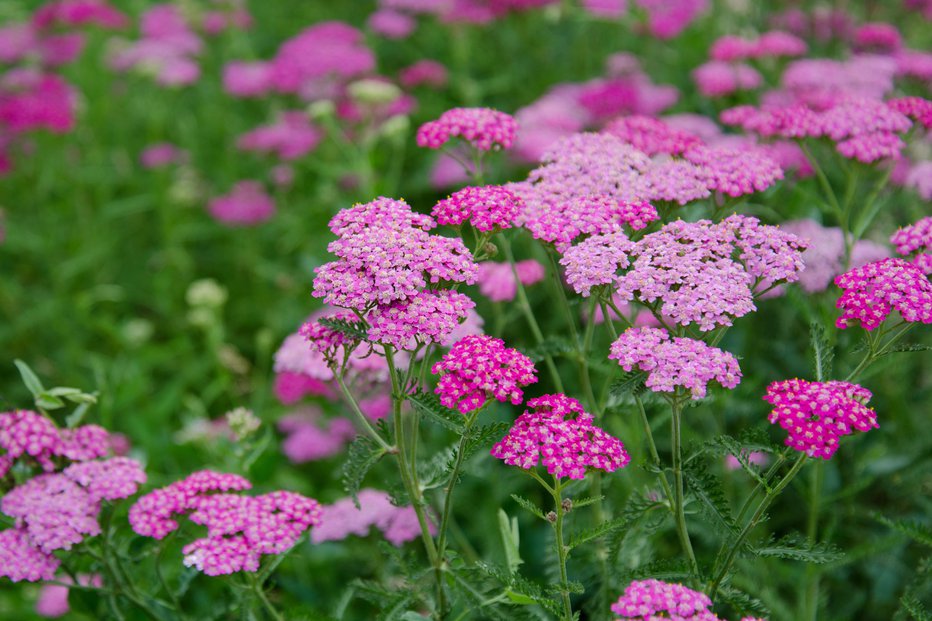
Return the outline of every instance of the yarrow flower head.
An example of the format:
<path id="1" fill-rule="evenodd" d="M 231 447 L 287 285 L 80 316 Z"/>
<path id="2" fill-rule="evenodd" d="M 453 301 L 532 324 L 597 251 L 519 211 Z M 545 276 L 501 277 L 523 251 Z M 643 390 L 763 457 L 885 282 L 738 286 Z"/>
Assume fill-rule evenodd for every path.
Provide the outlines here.
<path id="1" fill-rule="evenodd" d="M 924 98 L 914 96 L 910 96 L 890 100 L 886 102 L 889 107 L 898 112 L 919 122 L 924 128 L 928 129 L 932 128 L 932 101 Z"/>
<path id="2" fill-rule="evenodd" d="M 213 576 L 245 571 L 256 572 L 263 555 L 280 554 L 292 547 L 306 530 L 319 523 L 321 510 L 317 501 L 292 492 L 278 491 L 259 496 L 246 496 L 227 492 L 247 489 L 252 485 L 246 480 L 236 475 L 202 471 L 143 496 L 130 508 L 130 523 L 135 533 L 160 539 L 179 527 L 172 515 L 188 512 L 189 521 L 206 527 L 208 535 L 183 546 L 184 564 Z"/>
<path id="3" fill-rule="evenodd" d="M 617 280 L 616 272 L 630 265 L 629 255 L 635 250 L 636 246 L 622 231 L 603 235 L 595 235 L 566 250 L 559 263 L 565 267 L 566 282 L 582 297 L 590 297 L 592 287 L 614 284 Z"/>
<path id="4" fill-rule="evenodd" d="M 420 536 L 420 528 L 416 512 L 412 506 L 399 507 L 392 504 L 389 494 L 379 490 L 365 488 L 357 493 L 358 506 L 351 497 L 341 498 L 332 504 L 322 506 L 321 524 L 311 532 L 311 541 L 317 543 L 347 539 L 348 535 L 367 536 L 372 525 L 381 531 L 387 540 L 395 546 L 399 546 Z M 436 529 L 432 521 L 428 521 L 429 530 L 433 535 Z"/>
<path id="5" fill-rule="evenodd" d="M 480 293 L 493 302 L 511 301 L 515 298 L 517 291 L 517 283 L 519 282 L 526 287 L 537 283 L 544 279 L 546 271 L 543 265 L 535 260 L 529 259 L 516 262 L 513 270 L 511 264 L 486 261 L 479 264 L 478 285 Z"/>
<path id="6" fill-rule="evenodd" d="M 275 204 L 273 200 L 266 192 L 261 183 L 254 181 L 241 181 L 236 184 L 228 194 L 212 198 L 208 205 L 208 209 L 212 216 L 221 222 L 232 225 L 254 225 L 269 219 L 275 212 Z"/>
<path id="7" fill-rule="evenodd" d="M 521 200 L 509 190 L 500 186 L 482 186 L 480 187 L 467 187 L 438 202 L 433 209 L 432 214 L 440 225 L 460 225 L 468 220 L 478 231 L 489 232 L 499 229 L 512 228 L 515 217 L 524 209 Z"/>
<path id="8" fill-rule="evenodd" d="M 701 138 L 688 132 L 672 127 L 660 119 L 639 115 L 632 115 L 617 119 L 606 126 L 604 132 L 615 136 L 644 153 L 651 156 L 658 154 L 681 155 L 691 148 L 702 144 Z"/>
<path id="9" fill-rule="evenodd" d="M 691 149 L 685 155 L 686 160 L 702 167 L 708 176 L 707 186 L 710 190 L 717 191 L 732 197 L 737 197 L 762 191 L 784 178 L 784 172 L 777 162 L 762 150 L 753 147 L 738 149 L 699 146 Z"/>
<path id="10" fill-rule="evenodd" d="M 540 463 L 556 478 L 583 479 L 590 468 L 612 472 L 627 465 L 630 459 L 621 441 L 593 424 L 593 417 L 585 412 L 578 401 L 562 394 L 553 394 L 532 399 L 527 402 L 528 410 L 518 418 L 506 436 L 492 447 L 491 455 L 507 463 L 530 471 Z"/>
<path id="11" fill-rule="evenodd" d="M 689 390 L 694 400 L 706 396 L 707 384 L 714 379 L 725 388 L 735 388 L 740 382 L 742 375 L 736 358 L 731 354 L 694 339 L 679 337 L 672 338 L 664 329 L 649 327 L 627 329 L 611 346 L 609 358 L 615 360 L 628 372 L 636 368 L 648 373 L 646 384 L 652 391 L 672 393 L 679 387 Z"/>
<path id="12" fill-rule="evenodd" d="M 467 295 L 451 290 L 441 290 L 436 292 L 426 291 L 417 294 L 405 300 L 378 307 L 371 312 L 368 318 L 370 325 L 368 336 L 371 341 L 389 345 L 399 350 L 411 350 L 423 345 L 434 343 L 444 343 L 447 339 L 467 316 L 467 311 L 476 305 Z"/>
<path id="13" fill-rule="evenodd" d="M 856 384 L 840 381 L 814 382 L 798 379 L 792 379 L 775 382 L 769 385 L 763 399 L 775 407 L 767 418 L 773 424 L 778 424 L 789 433 L 784 444 L 811 457 L 829 458 L 837 451 L 841 437 L 850 435 L 855 431 L 865 432 L 879 427 L 875 411 L 866 405 L 872 395 L 870 391 Z"/>
<path id="14" fill-rule="evenodd" d="M 445 112 L 436 120 L 423 124 L 417 131 L 417 145 L 437 150 L 453 138 L 460 138 L 466 141 L 479 151 L 489 151 L 495 148 L 509 149 L 514 143 L 517 132 L 517 123 L 512 116 L 500 111 L 489 108 L 454 108 Z"/>
<path id="15" fill-rule="evenodd" d="M 305 323 L 299 328 L 299 333 L 308 343 L 310 349 L 322 354 L 332 368 L 342 362 L 342 355 L 352 353 L 359 343 L 359 339 L 354 337 L 346 331 L 337 329 L 320 321 L 322 320 L 341 323 L 349 327 L 357 327 L 362 330 L 362 325 L 357 316 L 350 312 L 344 311 L 337 311 Z"/>
<path id="16" fill-rule="evenodd" d="M 895 246 L 898 253 L 905 256 L 915 255 L 912 262 L 926 274 L 932 274 L 932 216 L 927 216 L 908 226 L 900 228 L 891 236 L 890 241 Z"/>
<path id="17" fill-rule="evenodd" d="M 83 461 L 106 456 L 110 451 L 111 435 L 104 429 L 96 425 L 85 425 L 70 429 L 58 429 L 49 417 L 29 410 L 16 410 L 10 412 L 0 413 L 0 447 L 4 452 L 0 456 L 0 478 L 4 477 L 15 462 L 22 457 L 30 458 L 46 472 L 54 471 L 62 459 L 72 461 Z"/>
<path id="18" fill-rule="evenodd" d="M 711 599 L 703 593 L 692 590 L 680 584 L 669 583 L 654 579 L 632 581 L 627 587 L 623 595 L 611 607 L 612 612 L 619 616 L 619 621 L 653 621 L 661 619 L 670 619 L 678 621 L 718 621 L 718 617 L 710 610 L 712 603 Z"/>
<path id="19" fill-rule="evenodd" d="M 878 327 L 894 310 L 898 311 L 905 322 L 932 324 L 932 284 L 920 268 L 904 259 L 896 258 L 887 258 L 855 268 L 837 277 L 834 283 L 844 291 L 835 304 L 843 313 L 836 320 L 836 326 L 842 329 L 859 324 L 866 330 L 871 331 Z"/>
<path id="20" fill-rule="evenodd" d="M 845 250 L 844 237 L 840 227 L 825 227 L 816 221 L 810 219 L 782 222 L 780 228 L 785 232 L 794 234 L 806 243 L 807 247 L 801 258 L 805 267 L 799 275 L 798 285 L 807 293 L 811 293 L 826 290 L 836 276 L 842 273 Z M 869 240 L 858 240 L 853 246 L 850 258 L 851 266 L 855 267 L 891 256 L 889 249 L 885 246 Z"/>
<path id="21" fill-rule="evenodd" d="M 327 458 L 342 452 L 346 446 L 356 435 L 355 429 L 349 419 L 338 417 L 324 420 L 319 409 L 306 408 L 280 418 L 277 424 L 278 430 L 286 435 L 282 443 L 282 453 L 293 463 L 303 463 Z"/>
<path id="22" fill-rule="evenodd" d="M 522 388 L 536 382 L 537 376 L 533 363 L 528 357 L 514 349 L 505 347 L 501 339 L 485 335 L 471 335 L 460 340 L 432 367 L 431 372 L 441 376 L 435 391 L 444 406 L 457 409 L 465 415 L 481 407 L 487 400 L 492 399 L 517 405 L 523 401 Z"/>

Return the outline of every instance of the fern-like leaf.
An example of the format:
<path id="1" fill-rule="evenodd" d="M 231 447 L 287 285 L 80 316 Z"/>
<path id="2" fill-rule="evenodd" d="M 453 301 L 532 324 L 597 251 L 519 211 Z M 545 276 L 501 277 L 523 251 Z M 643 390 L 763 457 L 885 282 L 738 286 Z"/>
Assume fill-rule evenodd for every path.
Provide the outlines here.
<path id="1" fill-rule="evenodd" d="M 428 392 L 419 391 L 408 396 L 408 400 L 412 403 L 419 413 L 432 422 L 447 428 L 459 434 L 463 434 L 465 427 L 465 422 L 463 416 L 457 412 L 442 405 L 436 395 Z"/>

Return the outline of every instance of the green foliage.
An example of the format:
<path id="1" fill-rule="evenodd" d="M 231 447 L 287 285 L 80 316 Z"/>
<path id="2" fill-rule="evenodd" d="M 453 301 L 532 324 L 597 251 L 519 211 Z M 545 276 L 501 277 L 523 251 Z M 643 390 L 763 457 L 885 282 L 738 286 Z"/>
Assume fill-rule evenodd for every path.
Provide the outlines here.
<path id="1" fill-rule="evenodd" d="M 789 534 L 776 541 L 772 540 L 764 544 L 752 546 L 751 552 L 757 556 L 772 557 L 794 560 L 815 564 L 827 564 L 843 558 L 844 553 L 835 546 L 829 543 L 821 543 L 811 544 L 800 534 Z"/>
<path id="2" fill-rule="evenodd" d="M 810 323 L 810 345 L 812 352 L 812 368 L 816 380 L 822 382 L 832 379 L 834 354 L 834 350 L 829 341 L 828 335 L 823 325 L 817 322 Z"/>
<path id="3" fill-rule="evenodd" d="M 419 413 L 424 416 L 426 420 L 444 427 L 459 434 L 463 433 L 465 429 L 465 421 L 463 416 L 456 411 L 450 409 L 440 404 L 439 399 L 436 395 L 431 392 L 418 391 L 408 396 L 408 400 L 412 403 Z"/>
<path id="4" fill-rule="evenodd" d="M 316 320 L 322 325 L 335 331 L 345 335 L 356 341 L 367 341 L 368 333 L 363 322 L 344 319 L 340 318 L 326 317 Z"/>
<path id="5" fill-rule="evenodd" d="M 353 498 L 357 508 L 359 505 L 357 495 L 363 480 L 370 469 L 386 455 L 387 451 L 378 445 L 371 439 L 364 435 L 358 435 L 350 445 L 347 453 L 347 457 L 342 467 L 342 478 L 344 490 Z M 380 425 L 383 438 L 388 436 L 388 430 L 384 425 Z"/>

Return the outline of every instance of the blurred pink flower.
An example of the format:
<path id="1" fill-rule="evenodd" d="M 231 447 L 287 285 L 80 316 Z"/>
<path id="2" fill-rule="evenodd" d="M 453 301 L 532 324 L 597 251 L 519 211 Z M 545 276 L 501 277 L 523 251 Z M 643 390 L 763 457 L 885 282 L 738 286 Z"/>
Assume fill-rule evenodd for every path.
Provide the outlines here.
<path id="1" fill-rule="evenodd" d="M 222 222 L 232 225 L 254 225 L 269 219 L 275 212 L 275 205 L 273 200 L 269 197 L 261 183 L 247 180 L 236 183 L 228 194 L 212 198 L 208 205 L 208 209 L 212 216 Z"/>
<path id="2" fill-rule="evenodd" d="M 170 143 L 157 143 L 146 147 L 140 155 L 140 162 L 143 167 L 148 169 L 159 168 L 175 163 L 179 163 L 184 162 L 187 158 L 187 152 Z"/>
<path id="3" fill-rule="evenodd" d="M 262 152 L 276 155 L 283 160 L 295 160 L 314 150 L 323 137 L 323 133 L 317 128 L 311 124 L 306 113 L 302 111 L 288 111 L 281 114 L 277 123 L 259 127 L 245 134 L 241 135 L 237 141 L 237 147 L 241 150 Z"/>
<path id="4" fill-rule="evenodd" d="M 410 15 L 389 9 L 380 9 L 370 15 L 366 22 L 369 29 L 378 34 L 388 39 L 404 39 L 411 35 L 416 27 L 416 21 Z"/>
<path id="5" fill-rule="evenodd" d="M 271 76 L 271 64 L 263 62 L 237 62 L 225 64 L 223 71 L 223 82 L 225 91 L 233 96 L 246 97 L 263 96 L 270 92 L 273 86 Z"/>
<path id="6" fill-rule="evenodd" d="M 411 88 L 416 86 L 425 85 L 438 88 L 446 85 L 448 78 L 448 72 L 444 65 L 436 61 L 423 59 L 401 70 L 399 74 L 399 81 L 401 85 L 407 88 Z"/>

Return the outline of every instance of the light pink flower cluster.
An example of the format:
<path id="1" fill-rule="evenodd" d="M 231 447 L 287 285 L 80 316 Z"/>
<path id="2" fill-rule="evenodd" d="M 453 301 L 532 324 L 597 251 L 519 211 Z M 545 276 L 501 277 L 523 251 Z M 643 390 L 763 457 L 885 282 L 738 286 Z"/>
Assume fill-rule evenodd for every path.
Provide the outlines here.
<path id="1" fill-rule="evenodd" d="M 603 131 L 608 134 L 615 136 L 646 154 L 651 156 L 662 153 L 672 155 L 681 155 L 691 148 L 702 144 L 702 140 L 694 134 L 674 127 L 657 118 L 641 115 L 632 115 L 618 118 L 607 125 Z"/>
<path id="2" fill-rule="evenodd" d="M 844 291 L 835 304 L 843 313 L 836 320 L 836 326 L 842 329 L 858 324 L 867 331 L 875 330 L 894 310 L 899 312 L 905 322 L 932 323 L 932 284 L 920 268 L 904 259 L 888 258 L 855 268 L 837 277 L 834 283 Z"/>
<path id="3" fill-rule="evenodd" d="M 762 76 L 758 71 L 749 65 L 742 63 L 732 63 L 713 60 L 707 62 L 695 69 L 692 73 L 692 77 L 702 95 L 706 97 L 721 97 L 734 94 L 739 91 L 752 90 L 758 88 L 762 82 Z"/>
<path id="4" fill-rule="evenodd" d="M 718 617 L 711 611 L 712 601 L 707 595 L 690 589 L 680 584 L 669 583 L 654 579 L 648 579 L 632 582 L 627 586 L 622 596 L 611 607 L 612 612 L 619 616 L 619 621 L 653 621 L 661 619 L 669 619 L 677 621 L 718 621 Z"/>
<path id="5" fill-rule="evenodd" d="M 142 15 L 140 25 L 142 37 L 134 42 L 124 42 L 122 47 L 116 48 L 110 59 L 110 67 L 120 72 L 134 69 L 153 75 L 158 83 L 165 86 L 184 86 L 197 81 L 200 76 L 200 68 L 196 59 L 203 47 L 203 42 L 187 23 L 180 9 L 175 4 L 154 4 Z"/>
<path id="6" fill-rule="evenodd" d="M 431 218 L 413 213 L 403 201 L 381 198 L 369 203 L 344 210 L 331 221 L 331 229 L 341 237 L 327 247 L 339 259 L 317 268 L 313 294 L 330 304 L 368 314 L 369 339 L 399 348 L 413 348 L 421 344 L 444 341 L 474 305 L 468 297 L 455 291 L 429 288 L 447 282 L 473 284 L 479 270 L 461 239 L 429 234 L 434 222 Z"/>
<path id="7" fill-rule="evenodd" d="M 110 434 L 104 429 L 96 425 L 86 425 L 71 429 L 60 429 L 47 417 L 29 410 L 16 410 L 10 412 L 0 413 L 0 447 L 4 452 L 0 456 L 0 478 L 5 477 L 16 461 L 25 457 L 37 464 L 46 472 L 52 471 L 64 460 L 79 461 L 93 459 L 106 456 L 110 450 Z"/>
<path id="8" fill-rule="evenodd" d="M 515 142 L 517 131 L 517 123 L 512 116 L 500 111 L 489 108 L 454 108 L 445 112 L 436 120 L 425 123 L 417 131 L 417 144 L 422 147 L 438 149 L 454 138 L 461 138 L 480 151 L 489 151 L 495 148 L 509 149 Z"/>
<path id="9" fill-rule="evenodd" d="M 671 338 L 668 332 L 659 328 L 642 327 L 628 329 L 612 344 L 609 358 L 615 360 L 627 371 L 637 368 L 649 374 L 645 385 L 653 391 L 672 393 L 679 387 L 689 390 L 694 400 L 705 397 L 708 383 L 714 379 L 725 388 L 735 388 L 740 382 L 742 375 L 737 360 L 732 354 L 708 345 L 701 341 L 683 337 Z"/>
<path id="10" fill-rule="evenodd" d="M 726 35 L 715 41 L 710 49 L 709 55 L 713 60 L 727 62 L 764 58 L 799 56 L 804 55 L 808 49 L 806 43 L 798 37 L 790 33 L 781 31 L 768 31 L 756 38 L 748 39 L 732 35 Z"/>
<path id="11" fill-rule="evenodd" d="M 187 160 L 188 156 L 187 152 L 171 143 L 156 143 L 145 148 L 140 155 L 140 162 L 143 167 L 149 169 L 162 168 L 171 164 L 181 163 Z"/>
<path id="12" fill-rule="evenodd" d="M 441 376 L 435 391 L 444 406 L 457 409 L 463 414 L 467 414 L 483 406 L 487 400 L 493 399 L 518 405 L 524 400 L 522 388 L 536 382 L 537 377 L 533 362 L 528 357 L 514 349 L 505 347 L 501 339 L 485 335 L 470 335 L 456 342 L 449 351 L 431 368 L 431 372 Z"/>
<path id="13" fill-rule="evenodd" d="M 319 409 L 303 409 L 297 412 L 283 416 L 277 423 L 277 427 L 286 436 L 282 443 L 282 453 L 293 463 L 303 463 L 324 459 L 339 454 L 356 435 L 354 426 L 348 419 L 340 417 L 324 420 Z"/>
<path id="14" fill-rule="evenodd" d="M 401 70 L 399 74 L 399 81 L 401 85 L 407 88 L 413 88 L 419 86 L 426 86 L 435 88 L 439 88 L 445 86 L 448 80 L 448 71 L 444 65 L 436 61 L 426 59 L 422 59 L 407 67 Z"/>
<path id="15" fill-rule="evenodd" d="M 914 255 L 912 261 L 926 274 L 932 274 L 932 216 L 927 216 L 908 226 L 900 228 L 891 236 L 890 241 L 895 246 L 898 253 L 904 256 Z"/>
<path id="16" fill-rule="evenodd" d="M 35 606 L 35 610 L 38 615 L 48 618 L 55 618 L 64 616 L 71 610 L 68 599 L 70 588 L 62 584 L 45 584 L 40 589 Z M 92 586 L 98 588 L 103 586 L 102 577 L 98 574 L 77 574 L 78 585 L 86 587 Z M 55 576 L 56 581 L 67 584 L 73 584 L 72 578 L 67 575 Z"/>
<path id="17" fill-rule="evenodd" d="M 15 582 L 23 580 L 51 579 L 60 562 L 52 554 L 57 550 L 68 550 L 88 537 L 96 536 L 101 532 L 98 520 L 102 502 L 127 498 L 135 493 L 146 477 L 139 462 L 125 457 L 116 457 L 108 460 L 76 462 L 57 473 L 40 474 L 13 488 L 0 500 L 0 511 L 16 520 L 16 524 L 13 528 L 0 532 L 0 548 L 14 556 L 6 559 L 4 552 L 0 552 L 0 576 L 6 576 Z"/>
<path id="18" fill-rule="evenodd" d="M 691 202 L 707 198 L 711 195 L 709 187 L 710 175 L 708 170 L 704 167 L 682 159 L 656 160 L 652 165 L 641 180 L 646 195 L 650 196 L 651 200 L 684 205 Z"/>
<path id="19" fill-rule="evenodd" d="M 701 167 L 707 176 L 707 186 L 710 190 L 717 191 L 732 197 L 737 197 L 763 191 L 785 177 L 783 171 L 777 162 L 761 149 L 749 148 L 738 149 L 723 147 L 709 147 L 699 146 L 689 150 L 685 155 L 685 159 Z"/>
<path id="20" fill-rule="evenodd" d="M 900 49 L 903 44 L 902 36 L 897 28 L 891 24 L 876 22 L 861 24 L 854 30 L 852 43 L 855 48 L 861 50 L 869 50 L 879 52 L 894 52 Z"/>
<path id="21" fill-rule="evenodd" d="M 207 528 L 207 535 L 183 547 L 184 563 L 212 576 L 244 571 L 257 572 L 262 555 L 280 554 L 292 547 L 306 530 L 320 522 L 321 509 L 316 501 L 292 492 L 278 491 L 259 496 L 246 496 L 229 492 L 249 489 L 252 485 L 243 477 L 204 470 L 142 496 L 130 509 L 129 520 L 134 531 L 139 535 L 161 539 L 180 526 L 173 516 L 187 512 L 189 521 Z"/>
<path id="22" fill-rule="evenodd" d="M 329 327 L 321 323 L 321 319 L 346 321 L 361 328 L 362 324 L 354 313 L 344 311 L 337 311 L 316 318 L 303 324 L 299 330 L 299 334 L 307 341 L 310 349 L 321 354 L 327 362 L 328 366 L 332 369 L 337 365 L 342 363 L 342 357 L 344 353 L 351 353 L 358 344 L 357 340 L 344 332 Z M 345 351 L 348 346 L 350 351 Z"/>
<path id="23" fill-rule="evenodd" d="M 488 232 L 512 227 L 514 220 L 523 208 L 522 202 L 513 192 L 502 186 L 489 185 L 480 187 L 468 186 L 437 203 L 432 210 L 433 217 L 442 225 L 460 225 L 467 221 L 479 231 Z"/>
<path id="24" fill-rule="evenodd" d="M 708 0 L 635 0 L 636 4 L 647 13 L 648 21 L 648 30 L 654 36 L 660 39 L 671 39 L 678 35 L 701 14 L 709 7 Z"/>
<path id="25" fill-rule="evenodd" d="M 527 287 L 543 280 L 546 274 L 544 266 L 533 258 L 516 262 L 513 270 L 510 263 L 502 263 L 486 261 L 479 264 L 478 279 L 479 292 L 492 302 L 512 301 L 516 295 L 518 282 Z"/>
<path id="26" fill-rule="evenodd" d="M 302 111 L 288 111 L 281 114 L 280 118 L 275 124 L 259 127 L 240 136 L 237 141 L 237 148 L 244 151 L 251 151 L 274 154 L 279 158 L 286 161 L 294 160 L 302 157 L 315 149 L 323 137 L 323 132 L 311 124 L 306 113 Z"/>
<path id="27" fill-rule="evenodd" d="M 593 236 L 567 251 L 560 263 L 566 267 L 568 281 L 577 293 L 588 296 L 594 286 L 611 285 L 624 301 L 636 300 L 648 306 L 656 305 L 658 312 L 680 325 L 698 324 L 699 330 L 708 331 L 719 325 L 731 325 L 733 319 L 755 310 L 753 299 L 755 291 L 782 281 L 791 282 L 797 280 L 803 268 L 801 255 L 806 246 L 800 239 L 775 227 L 761 224 L 753 217 L 734 215 L 717 224 L 704 220 L 692 223 L 677 220 L 633 243 L 623 234 Z"/>
<path id="28" fill-rule="evenodd" d="M 808 219 L 784 222 L 780 225 L 782 230 L 795 235 L 804 241 L 807 246 L 801 257 L 805 267 L 799 275 L 798 284 L 807 294 L 826 290 L 836 276 L 843 272 L 844 240 L 842 230 L 836 227 L 825 227 L 814 220 Z M 859 240 L 853 246 L 850 259 L 852 268 L 891 256 L 889 248 L 868 240 Z"/>
<path id="29" fill-rule="evenodd" d="M 822 383 L 795 379 L 774 382 L 768 386 L 764 400 L 775 407 L 767 418 L 773 424 L 777 424 L 789 433 L 784 444 L 811 457 L 828 459 L 837 451 L 841 437 L 852 434 L 855 430 L 865 432 L 879 427 L 875 411 L 866 405 L 872 395 L 870 391 L 856 384 L 838 381 Z"/>
<path id="30" fill-rule="evenodd" d="M 612 472 L 627 465 L 630 459 L 621 441 L 593 424 L 593 417 L 585 412 L 578 401 L 563 394 L 552 394 L 532 399 L 527 402 L 529 409 L 519 416 L 506 436 L 492 447 L 491 455 L 509 464 L 528 470 L 532 469 L 540 463 L 545 466 L 550 474 L 559 478 L 583 479 L 589 468 Z"/>
<path id="31" fill-rule="evenodd" d="M 266 192 L 261 182 L 247 180 L 236 183 L 228 194 L 215 197 L 208 202 L 208 210 L 212 216 L 221 222 L 234 226 L 239 225 L 247 226 L 257 224 L 267 220 L 273 216 L 276 210 L 274 201 Z"/>
<path id="32" fill-rule="evenodd" d="M 358 509 L 352 498 L 348 497 L 340 499 L 332 504 L 322 506 L 321 524 L 311 532 L 311 541 L 317 543 L 344 540 L 350 535 L 365 537 L 373 525 L 382 532 L 385 538 L 395 546 L 399 546 L 418 537 L 421 531 L 415 510 L 412 506 L 398 507 L 392 504 L 389 495 L 383 491 L 367 488 L 359 491 L 357 495 L 359 505 Z M 436 530 L 434 524 L 428 521 L 429 530 L 433 534 Z"/>

